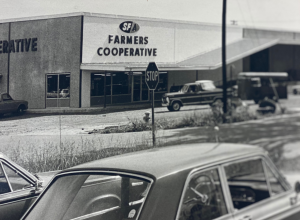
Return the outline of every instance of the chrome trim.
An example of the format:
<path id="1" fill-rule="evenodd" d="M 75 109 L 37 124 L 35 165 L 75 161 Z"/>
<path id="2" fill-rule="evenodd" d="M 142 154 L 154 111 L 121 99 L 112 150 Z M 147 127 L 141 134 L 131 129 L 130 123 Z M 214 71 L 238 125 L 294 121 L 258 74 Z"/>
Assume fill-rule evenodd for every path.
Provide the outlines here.
<path id="1" fill-rule="evenodd" d="M 112 174 L 123 175 L 128 176 L 135 177 L 147 180 L 150 182 L 149 185 L 149 186 L 145 195 L 145 201 L 151 189 L 151 188 L 154 181 L 152 178 L 145 176 L 137 174 L 132 173 L 120 172 L 116 171 L 98 170 L 91 170 L 87 169 L 87 170 L 65 171 L 63 172 L 55 175 L 52 179 L 50 183 L 48 183 L 47 187 L 44 189 L 40 195 L 34 202 L 27 211 L 26 211 L 21 219 L 24 219 L 24 217 L 27 217 L 29 212 L 33 209 L 38 202 L 43 196 L 47 191 L 52 184 L 53 180 L 57 178 L 57 177 L 70 175 L 75 174 L 85 173 L 94 174 L 94 173 L 99 174 L 99 173 Z M 142 203 L 142 204 L 137 215 L 135 220 L 139 220 L 138 219 L 145 203 Z"/>
<path id="2" fill-rule="evenodd" d="M 9 202 L 6 202 L 6 204 L 4 200 L 4 202 L 0 204 L 0 206 L 3 206 L 11 204 L 18 202 L 25 201 L 29 199 L 33 199 L 38 197 L 38 195 L 32 195 L 34 196 L 24 198 L 24 199 L 17 200 Z M 9 199 L 11 199 L 10 197 Z"/>
<path id="3" fill-rule="evenodd" d="M 88 219 L 88 218 L 103 214 L 113 210 L 115 210 L 121 207 L 118 206 L 116 206 L 114 207 L 100 211 L 88 214 L 78 217 L 71 219 L 69 220 L 81 220 Z"/>

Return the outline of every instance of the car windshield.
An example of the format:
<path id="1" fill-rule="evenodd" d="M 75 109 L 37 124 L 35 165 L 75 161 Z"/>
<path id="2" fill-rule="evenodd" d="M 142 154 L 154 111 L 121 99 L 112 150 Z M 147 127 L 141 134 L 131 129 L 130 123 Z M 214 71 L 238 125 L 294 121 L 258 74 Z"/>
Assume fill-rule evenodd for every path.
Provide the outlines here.
<path id="1" fill-rule="evenodd" d="M 83 173 L 79 174 L 73 174 L 56 177 L 49 188 L 47 190 L 40 198 L 38 203 L 33 208 L 25 219 L 63 220 L 96 219 L 100 218 L 101 219 L 120 220 L 130 218 L 136 219 L 145 200 L 151 184 L 148 180 L 135 177 L 111 174 L 92 174 Z"/>
<path id="2" fill-rule="evenodd" d="M 190 85 L 184 85 L 181 90 L 184 94 L 185 93 L 188 92 L 189 86 Z"/>

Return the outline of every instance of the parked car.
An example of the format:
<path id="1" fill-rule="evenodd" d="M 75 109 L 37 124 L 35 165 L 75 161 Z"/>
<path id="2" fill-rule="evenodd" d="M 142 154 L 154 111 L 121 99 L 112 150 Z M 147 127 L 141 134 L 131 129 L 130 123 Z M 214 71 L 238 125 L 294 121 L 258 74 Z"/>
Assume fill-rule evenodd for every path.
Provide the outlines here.
<path id="1" fill-rule="evenodd" d="M 300 189 L 298 181 L 294 190 L 276 168 L 267 155 L 265 151 L 258 147 L 239 144 L 228 144 L 210 143 L 208 144 L 191 144 L 147 150 L 98 160 L 67 169 L 57 174 L 21 219 L 26 220 L 38 220 L 87 219 L 91 220 L 98 219 L 122 220 L 123 219 L 184 220 L 199 219 L 203 220 L 270 219 L 300 219 L 300 202 L 297 198 Z"/>
<path id="2" fill-rule="evenodd" d="M 0 116 L 7 113 L 16 113 L 21 114 L 25 112 L 28 108 L 28 102 L 23 100 L 13 100 L 11 96 L 7 93 L 3 93 L 1 94 L 0 95 Z"/>
<path id="3" fill-rule="evenodd" d="M 193 83 L 189 83 L 185 84 L 184 85 L 179 92 L 166 93 L 162 98 L 162 106 L 163 106 L 167 107 L 169 111 L 179 111 L 181 107 L 186 105 L 205 104 L 212 104 L 215 102 L 220 102 L 223 96 L 223 90 L 215 87 L 213 81 L 207 80 L 201 80 Z M 228 97 L 232 96 L 231 95 L 231 89 L 229 89 L 228 92 Z"/>
<path id="4" fill-rule="evenodd" d="M 47 182 L 43 182 L 43 180 L 37 175 L 33 175 L 24 169 L 13 162 L 0 152 L 0 220 L 19 220 L 32 203 L 37 197 L 40 193 L 43 187 Z M 55 173 L 44 173 L 45 179 L 49 181 L 54 174 Z"/>
<path id="5" fill-rule="evenodd" d="M 292 85 L 292 90 L 293 94 L 296 94 L 294 95 L 300 94 L 300 85 L 294 85 L 293 87 Z"/>

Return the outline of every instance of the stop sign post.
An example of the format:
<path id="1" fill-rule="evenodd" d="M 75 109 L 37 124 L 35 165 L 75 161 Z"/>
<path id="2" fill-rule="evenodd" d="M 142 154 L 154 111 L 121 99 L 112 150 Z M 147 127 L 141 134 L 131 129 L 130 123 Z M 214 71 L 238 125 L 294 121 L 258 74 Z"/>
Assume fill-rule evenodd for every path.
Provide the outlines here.
<path id="1" fill-rule="evenodd" d="M 155 131 L 154 114 L 154 91 L 156 88 L 159 82 L 159 71 L 157 66 L 155 62 L 150 62 L 148 65 L 148 66 L 145 73 L 145 82 L 148 87 L 149 90 L 152 90 L 152 132 L 153 142 L 153 146 L 155 146 Z"/>

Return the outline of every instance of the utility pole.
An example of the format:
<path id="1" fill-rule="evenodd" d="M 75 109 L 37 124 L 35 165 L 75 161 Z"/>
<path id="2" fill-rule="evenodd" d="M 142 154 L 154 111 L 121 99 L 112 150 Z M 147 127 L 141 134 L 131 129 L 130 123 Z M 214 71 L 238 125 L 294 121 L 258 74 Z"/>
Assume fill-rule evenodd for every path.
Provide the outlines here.
<path id="1" fill-rule="evenodd" d="M 223 0 L 223 5 L 222 22 L 222 65 L 223 83 L 223 111 L 225 115 L 227 112 L 227 85 L 226 62 L 226 0 Z"/>

